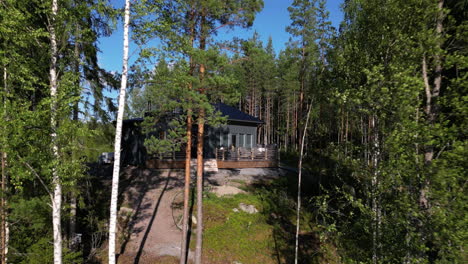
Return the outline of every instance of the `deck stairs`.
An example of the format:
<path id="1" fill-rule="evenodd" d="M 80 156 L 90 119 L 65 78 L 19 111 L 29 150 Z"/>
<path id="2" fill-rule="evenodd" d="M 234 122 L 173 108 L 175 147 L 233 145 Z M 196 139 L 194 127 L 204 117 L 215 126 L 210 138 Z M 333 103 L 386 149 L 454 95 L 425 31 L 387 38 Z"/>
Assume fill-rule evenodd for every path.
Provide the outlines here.
<path id="1" fill-rule="evenodd" d="M 204 159 L 204 172 L 218 172 L 218 167 L 217 160 L 215 159 Z M 191 159 L 191 170 L 194 174 L 196 172 L 197 160 L 195 159 Z"/>

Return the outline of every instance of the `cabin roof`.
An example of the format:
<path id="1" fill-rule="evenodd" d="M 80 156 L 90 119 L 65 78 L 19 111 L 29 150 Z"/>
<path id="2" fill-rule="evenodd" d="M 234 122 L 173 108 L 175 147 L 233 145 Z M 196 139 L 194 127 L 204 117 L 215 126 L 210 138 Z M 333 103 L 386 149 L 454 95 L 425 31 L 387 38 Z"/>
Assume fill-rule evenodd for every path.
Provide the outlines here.
<path id="1" fill-rule="evenodd" d="M 234 107 L 227 105 L 223 103 L 215 103 L 217 104 L 213 104 L 214 108 L 218 111 L 221 112 L 221 116 L 226 117 L 228 121 L 242 122 L 254 124 L 263 124 L 265 123 L 261 120 L 255 117 L 241 111 Z M 124 124 L 130 124 L 139 123 L 144 121 L 144 118 L 131 118 L 133 119 L 129 119 L 123 120 Z"/>
<path id="2" fill-rule="evenodd" d="M 265 123 L 261 120 L 255 117 L 241 111 L 234 107 L 226 105 L 227 104 L 221 103 L 217 103 L 215 104 L 214 105 L 215 109 L 221 112 L 221 115 L 227 117 L 228 121 L 235 121 L 252 123 L 257 124 L 261 124 Z"/>

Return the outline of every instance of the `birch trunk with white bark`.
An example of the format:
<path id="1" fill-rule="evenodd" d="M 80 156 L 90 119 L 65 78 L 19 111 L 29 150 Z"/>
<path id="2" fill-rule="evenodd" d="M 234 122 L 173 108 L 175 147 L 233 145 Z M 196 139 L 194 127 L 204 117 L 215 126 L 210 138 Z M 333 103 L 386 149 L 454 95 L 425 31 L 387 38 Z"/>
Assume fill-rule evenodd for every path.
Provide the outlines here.
<path id="1" fill-rule="evenodd" d="M 306 120 L 302 134 L 301 144 L 300 149 L 300 154 L 298 168 L 299 171 L 298 176 L 298 183 L 297 204 L 296 226 L 295 245 L 295 264 L 299 263 L 298 262 L 299 241 L 300 223 L 301 198 L 301 194 L 302 172 L 302 165 L 304 146 L 305 138 L 312 106 L 310 104 L 307 114 Z"/>
<path id="2" fill-rule="evenodd" d="M 442 72 L 443 68 L 442 64 L 443 58 L 439 51 L 442 47 L 443 41 L 441 40 L 443 33 L 444 9 L 443 11 L 444 0 L 438 0 L 437 9 L 438 7 L 438 12 L 436 22 L 436 41 L 437 48 L 434 56 L 434 71 L 433 69 L 434 78 L 432 88 L 429 82 L 428 63 L 425 54 L 423 55 L 422 66 L 422 75 L 426 98 L 426 104 L 424 110 L 428 124 L 433 128 L 438 114 L 439 106 L 437 101 L 440 95 L 442 80 Z M 420 190 L 419 204 L 422 209 L 430 209 L 429 197 L 430 181 L 426 176 Z M 431 144 L 427 144 L 424 148 L 424 160 L 425 166 L 429 167 L 434 159 L 434 146 Z"/>
<path id="3" fill-rule="evenodd" d="M 1 256 L 0 263 L 7 263 L 8 248 L 9 234 L 9 229 L 7 211 L 7 160 L 8 156 L 6 151 L 5 151 L 7 137 L 4 142 L 3 148 L 1 154 L 1 181 L 2 179 L 1 186 L 1 230 L 0 235 L 1 245 L 0 243 L 1 251 Z M 4 111 L 3 118 L 7 120 L 7 110 L 6 101 L 8 91 L 7 84 L 7 68 L 3 66 L 3 78 L 5 97 L 4 95 L 3 106 L 4 106 L 3 111 Z"/>
<path id="4" fill-rule="evenodd" d="M 373 174 L 371 182 L 372 188 L 372 206 L 373 218 L 372 239 L 373 243 L 372 250 L 372 259 L 374 264 L 379 263 L 380 255 L 379 257 L 380 241 L 381 215 L 380 203 L 379 190 L 379 171 L 378 171 L 380 152 L 380 148 L 378 128 L 377 121 L 377 117 L 373 114 L 371 121 L 373 147 L 372 154 L 372 160 Z"/>
<path id="5" fill-rule="evenodd" d="M 116 125 L 115 145 L 114 152 L 114 162 L 112 184 L 110 212 L 109 235 L 109 247 L 108 254 L 109 264 L 116 264 L 116 249 L 117 215 L 118 188 L 119 186 L 120 162 L 122 125 L 125 107 L 125 98 L 127 82 L 128 68 L 129 31 L 130 9 L 130 0 L 126 0 L 125 5 L 124 31 L 123 46 L 123 66 L 118 110 Z"/>
<path id="6" fill-rule="evenodd" d="M 50 84 L 51 108 L 51 130 L 52 152 L 54 160 L 58 162 L 59 156 L 57 141 L 57 130 L 58 126 L 57 121 L 57 102 L 58 98 L 57 91 L 57 56 L 58 58 L 57 40 L 55 26 L 56 18 L 58 14 L 58 0 L 52 0 L 52 13 L 51 22 L 49 26 L 51 46 Z M 62 246 L 61 221 L 62 187 L 56 166 L 52 167 L 52 181 L 54 189 L 53 193 L 52 210 L 53 234 L 54 242 L 53 240 L 54 254 L 54 264 L 62 264 Z"/>
<path id="7" fill-rule="evenodd" d="M 7 179 L 6 174 L 6 167 L 7 153 L 2 151 L 1 156 L 2 180 L 1 185 L 1 230 L 0 234 L 1 238 L 1 258 L 0 263 L 7 263 L 8 245 L 8 240 L 9 232 L 7 218 L 7 209 L 6 188 L 7 184 L 6 183 Z"/>

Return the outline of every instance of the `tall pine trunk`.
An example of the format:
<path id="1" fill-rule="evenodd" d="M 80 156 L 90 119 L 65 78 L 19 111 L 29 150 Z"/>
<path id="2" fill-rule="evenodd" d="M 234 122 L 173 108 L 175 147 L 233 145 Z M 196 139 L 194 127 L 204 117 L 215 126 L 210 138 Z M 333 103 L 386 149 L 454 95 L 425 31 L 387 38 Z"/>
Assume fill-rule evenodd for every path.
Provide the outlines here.
<path id="1" fill-rule="evenodd" d="M 51 130 L 52 130 L 51 137 L 51 145 L 54 162 L 59 160 L 59 155 L 57 139 L 57 131 L 58 127 L 57 118 L 57 102 L 58 98 L 57 91 L 57 61 L 58 53 L 55 26 L 58 9 L 58 0 L 52 0 L 52 13 L 51 22 L 49 26 L 51 47 L 50 78 L 51 116 L 50 114 Z M 62 264 L 62 246 L 61 223 L 62 188 L 56 165 L 54 165 L 52 169 L 52 181 L 54 189 L 53 193 L 52 210 L 53 234 L 53 248 L 54 264 Z"/>
<path id="2" fill-rule="evenodd" d="M 305 124 L 302 133 L 302 137 L 301 141 L 300 152 L 298 168 L 299 171 L 298 176 L 298 183 L 297 202 L 296 223 L 295 247 L 295 264 L 299 263 L 298 262 L 299 241 L 300 223 L 301 200 L 301 194 L 302 172 L 302 165 L 304 146 L 305 137 L 308 125 L 310 114 L 312 108 L 310 104 L 308 111 Z"/>
<path id="3" fill-rule="evenodd" d="M 187 109 L 187 135 L 185 165 L 185 173 L 184 196 L 183 221 L 182 233 L 181 248 L 180 264 L 185 264 L 187 261 L 188 234 L 189 216 L 189 202 L 191 175 L 191 160 L 192 138 L 192 109 Z M 194 19 L 195 12 L 192 5 L 192 9 L 190 13 L 191 24 L 190 29 L 190 46 L 193 47 L 195 22 Z M 190 56 L 189 74 L 190 78 L 193 74 L 195 67 L 193 62 L 193 58 L 194 57 Z M 190 81 L 189 86 L 189 90 L 193 89 L 193 85 Z"/>
<path id="4" fill-rule="evenodd" d="M 192 139 L 191 141 L 192 135 L 192 111 L 188 109 L 187 114 L 187 135 L 185 165 L 185 175 L 184 194 L 183 225 L 182 232 L 181 249 L 180 264 L 185 264 L 187 261 L 188 231 L 189 219 L 189 202 L 191 174 L 191 149 Z"/>
<path id="5" fill-rule="evenodd" d="M 197 224 L 196 243 L 195 260 L 195 264 L 201 264 L 202 262 L 203 222 L 203 171 L 204 167 L 203 160 L 204 131 L 205 119 L 205 110 L 203 106 L 201 106 L 198 118 L 197 146 L 197 197 Z M 206 9 L 202 10 L 200 25 L 201 29 L 200 40 L 200 45 L 199 43 L 200 50 L 205 50 L 206 46 L 206 42 L 207 34 L 206 29 L 207 25 L 206 16 Z M 199 67 L 200 93 L 204 93 L 205 64 L 202 62 Z"/>
<path id="6" fill-rule="evenodd" d="M 128 60 L 129 38 L 130 3 L 130 0 L 126 0 L 125 5 L 124 31 L 123 44 L 123 64 L 121 84 L 119 99 L 118 113 L 116 125 L 114 156 L 114 162 L 112 183 L 112 187 L 110 211 L 109 236 L 109 250 L 108 252 L 109 264 L 115 264 L 116 260 L 116 251 L 115 253 L 116 245 L 117 210 L 120 164 L 121 141 L 122 127 L 125 105 L 125 98 L 128 70 Z"/>
<path id="7" fill-rule="evenodd" d="M 202 256 L 203 222 L 203 166 L 203 147 L 204 139 L 203 141 L 204 133 L 204 116 L 205 114 L 204 109 L 201 109 L 199 114 L 198 121 L 197 144 L 197 198 L 197 228 L 196 239 L 195 264 L 201 264 Z"/>

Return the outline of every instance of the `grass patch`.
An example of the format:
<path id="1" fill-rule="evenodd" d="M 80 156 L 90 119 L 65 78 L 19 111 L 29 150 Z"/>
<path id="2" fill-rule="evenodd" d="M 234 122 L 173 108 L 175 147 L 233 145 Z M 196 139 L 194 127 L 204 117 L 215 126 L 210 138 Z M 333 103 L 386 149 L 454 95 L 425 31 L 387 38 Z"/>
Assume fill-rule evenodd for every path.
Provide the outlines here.
<path id="1" fill-rule="evenodd" d="M 249 194 L 238 194 L 230 198 L 218 197 L 214 195 L 208 196 L 204 201 L 204 219 L 205 223 L 204 238 L 204 250 L 203 254 L 205 259 L 204 263 L 230 263 L 238 261 L 244 264 L 253 263 L 277 263 L 273 257 L 272 246 L 273 243 L 272 236 L 273 227 L 267 223 L 265 216 L 262 213 L 250 214 L 243 212 L 235 212 L 231 209 L 237 208 L 240 203 L 250 204 L 255 206 L 260 212 L 262 209 L 262 203 L 257 195 Z"/>
<path id="2" fill-rule="evenodd" d="M 253 264 L 262 263 L 267 264 L 294 263 L 296 208 L 295 196 L 297 191 L 295 175 L 289 175 L 270 182 L 256 183 L 244 186 L 247 192 L 232 196 L 217 197 L 214 193 L 207 193 L 203 201 L 204 207 L 203 263 L 210 264 L 230 264 L 236 261 L 245 264 Z M 301 228 L 299 236 L 300 243 L 299 248 L 299 264 L 341 263 L 334 244 L 330 241 L 326 241 L 320 238 L 321 231 L 316 221 L 312 208 L 304 206 L 301 215 Z M 255 206 L 259 212 L 255 214 L 249 214 L 243 211 L 233 212 L 233 208 L 238 208 L 240 203 Z M 195 251 L 195 230 L 191 240 L 191 249 Z M 196 205 L 192 214 L 196 215 Z"/>

